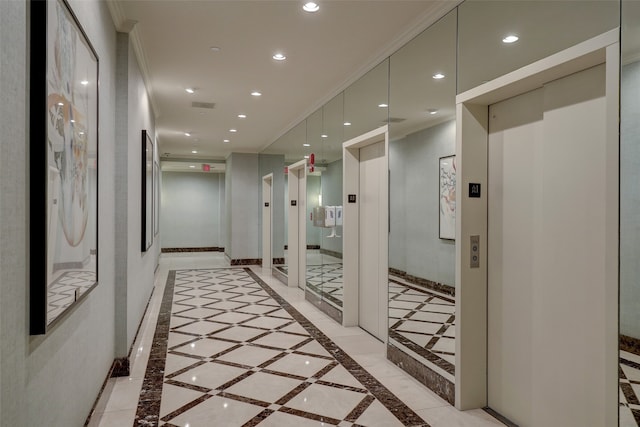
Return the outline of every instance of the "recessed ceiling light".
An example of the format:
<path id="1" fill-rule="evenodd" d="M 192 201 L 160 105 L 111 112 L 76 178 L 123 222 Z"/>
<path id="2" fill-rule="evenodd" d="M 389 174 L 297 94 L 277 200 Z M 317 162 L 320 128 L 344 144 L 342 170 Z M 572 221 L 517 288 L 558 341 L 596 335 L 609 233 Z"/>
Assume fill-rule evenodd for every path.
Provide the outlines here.
<path id="1" fill-rule="evenodd" d="M 213 52 L 218 52 L 222 49 L 221 48 L 216 46 L 212 46 L 211 48 L 210 46 L 210 50 Z"/>
<path id="2" fill-rule="evenodd" d="M 88 85 L 89 83 L 89 81 L 87 80 L 82 80 L 81 83 L 83 85 Z"/>
<path id="3" fill-rule="evenodd" d="M 191 154 L 195 154 L 199 153 L 195 150 L 190 151 L 193 153 Z"/>
<path id="4" fill-rule="evenodd" d="M 224 138 L 223 143 L 228 143 L 231 141 L 229 139 L 225 139 Z"/>
<path id="5" fill-rule="evenodd" d="M 185 132 L 184 135 L 186 136 L 190 136 L 192 135 L 188 132 Z"/>
<path id="6" fill-rule="evenodd" d="M 192 168 L 195 168 L 195 165 L 191 165 L 188 167 Z"/>
<path id="7" fill-rule="evenodd" d="M 62 102 L 58 102 L 58 104 L 56 105 L 60 106 L 64 106 L 64 103 Z"/>
<path id="8" fill-rule="evenodd" d="M 304 143 L 303 146 L 306 147 L 310 147 L 310 144 L 306 143 Z"/>
<path id="9" fill-rule="evenodd" d="M 380 108 L 387 108 L 388 106 L 388 104 L 384 103 L 382 103 L 377 106 Z"/>
<path id="10" fill-rule="evenodd" d="M 252 93 L 251 91 L 251 95 L 257 97 L 261 96 L 262 95 L 261 92 L 257 91 L 253 91 Z"/>
<path id="11" fill-rule="evenodd" d="M 229 129 L 229 133 L 230 132 L 234 133 L 238 131 L 235 129 Z"/>
<path id="12" fill-rule="evenodd" d="M 75 120 L 73 119 L 70 120 L 71 123 L 75 123 Z"/>
<path id="13" fill-rule="evenodd" d="M 239 118 L 243 119 L 247 117 L 245 114 L 239 114 L 238 117 Z"/>
<path id="14" fill-rule="evenodd" d="M 190 94 L 192 94 L 196 91 L 192 88 L 186 88 L 185 91 Z"/>
<path id="15" fill-rule="evenodd" d="M 441 73 L 437 73 L 432 76 L 434 80 L 435 78 L 436 80 L 440 79 L 442 79 L 446 76 L 445 75 Z"/>
<path id="16" fill-rule="evenodd" d="M 303 10 L 304 10 L 308 12 L 315 12 L 319 10 L 319 5 L 316 3 L 311 1 L 304 3 Z"/>
<path id="17" fill-rule="evenodd" d="M 513 43 L 519 40 L 519 37 L 515 35 L 511 34 L 506 36 L 502 39 L 502 41 L 503 43 L 508 44 Z"/>
<path id="18" fill-rule="evenodd" d="M 273 59 L 278 61 L 282 61 L 286 59 L 286 56 L 281 53 L 277 53 L 272 56 Z"/>
<path id="19" fill-rule="evenodd" d="M 322 138 L 326 138 L 329 136 L 325 134 L 322 134 L 321 136 Z"/>
<path id="20" fill-rule="evenodd" d="M 433 115 L 437 113 L 439 111 L 436 109 L 429 109 L 427 110 L 430 115 Z"/>
<path id="21" fill-rule="evenodd" d="M 349 122 L 344 122 L 344 124 L 343 122 L 344 126 L 351 126 L 351 123 Z"/>
<path id="22" fill-rule="evenodd" d="M 307 155 L 304 156 L 305 159 L 309 159 L 309 156 Z"/>

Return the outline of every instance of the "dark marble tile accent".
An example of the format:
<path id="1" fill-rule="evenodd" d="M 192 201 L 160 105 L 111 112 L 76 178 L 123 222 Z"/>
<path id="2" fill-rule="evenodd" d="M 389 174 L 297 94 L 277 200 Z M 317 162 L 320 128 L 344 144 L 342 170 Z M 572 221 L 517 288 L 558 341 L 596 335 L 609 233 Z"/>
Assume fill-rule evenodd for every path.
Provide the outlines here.
<path id="1" fill-rule="evenodd" d="M 163 253 L 176 253 L 197 252 L 224 252 L 224 247 L 187 247 L 185 248 L 162 248 L 161 251 Z"/>
<path id="2" fill-rule="evenodd" d="M 249 397 L 236 395 L 232 393 L 220 392 L 219 396 L 235 400 L 241 402 L 250 404 L 267 408 L 270 404 L 270 403 L 255 399 Z"/>
<path id="3" fill-rule="evenodd" d="M 166 283 L 160 308 L 150 356 L 147 366 L 134 422 L 134 426 L 142 426 L 157 425 L 159 417 L 160 405 L 163 383 L 167 349 L 167 345 L 176 275 L 175 271 L 170 271 Z"/>
<path id="4" fill-rule="evenodd" d="M 230 261 L 230 265 L 232 266 L 236 266 L 257 265 L 262 265 L 262 259 L 256 259 L 231 259 Z"/>
<path id="5" fill-rule="evenodd" d="M 162 421 L 168 421 L 184 413 L 190 409 L 194 407 L 214 396 L 208 394 L 204 394 L 204 395 L 183 406 L 162 418 Z M 140 424 L 138 425 L 152 426 L 156 426 L 159 424 L 156 422 L 152 424 Z M 159 406 L 157 414 L 159 414 Z M 165 424 L 166 426 L 171 424 Z"/>
<path id="6" fill-rule="evenodd" d="M 285 264 L 285 258 L 283 257 L 272 258 L 272 264 L 275 265 L 281 265 Z"/>
<path id="7" fill-rule="evenodd" d="M 282 266 L 272 267 L 272 275 L 275 277 L 281 282 L 286 285 L 288 285 L 288 277 L 285 271 L 284 272 Z"/>
<path id="8" fill-rule="evenodd" d="M 488 407 L 486 407 L 482 409 L 492 416 L 503 424 L 508 427 L 519 427 L 518 425 L 512 422 L 505 417 L 500 414 L 492 409 Z"/>
<path id="9" fill-rule="evenodd" d="M 640 356 L 640 339 L 620 334 L 619 339 L 620 350 L 626 351 Z"/>
<path id="10" fill-rule="evenodd" d="M 396 341 L 400 344 L 408 348 L 413 351 L 417 354 L 433 363 L 447 372 L 453 375 L 455 374 L 455 366 L 449 362 L 439 357 L 435 354 L 425 349 L 392 329 L 389 329 L 389 337 Z"/>
<path id="11" fill-rule="evenodd" d="M 635 369 L 640 370 L 640 364 L 623 358 L 620 358 L 620 364 L 622 364 L 631 367 Z"/>
<path id="12" fill-rule="evenodd" d="M 127 357 L 119 358 L 114 359 L 111 370 L 111 377 L 124 377 L 130 375 L 130 365 L 128 356 Z"/>
<path id="13" fill-rule="evenodd" d="M 337 322 L 342 324 L 343 315 L 341 311 L 318 295 L 307 288 L 305 291 L 305 299 L 312 303 L 331 318 Z M 328 294 L 324 294 L 324 296 L 328 296 Z M 330 296 L 330 297 L 335 299 L 335 297 Z"/>
<path id="14" fill-rule="evenodd" d="M 165 379 L 165 383 L 168 384 L 187 389 L 203 393 L 207 393 L 212 390 L 212 389 L 205 387 L 199 386 L 192 384 L 170 379 L 168 380 Z"/>
<path id="15" fill-rule="evenodd" d="M 335 251 L 323 248 L 320 248 L 320 253 L 322 254 L 331 256 L 335 258 L 341 259 L 343 258 L 343 254 L 340 252 Z"/>
<path id="16" fill-rule="evenodd" d="M 172 373 L 166 375 L 165 378 L 170 379 L 177 376 L 181 375 L 183 373 L 202 365 L 206 363 L 208 363 L 204 361 L 199 361 L 195 363 Z"/>
<path id="17" fill-rule="evenodd" d="M 424 288 L 442 293 L 451 296 L 455 296 L 455 287 L 451 286 L 408 274 L 406 272 L 392 268 L 389 268 L 389 274 L 399 277 L 410 283 Z M 404 283 L 398 283 L 404 285 Z"/>
<path id="18" fill-rule="evenodd" d="M 244 424 L 243 425 L 242 427 L 254 427 L 263 421 L 275 411 L 268 409 L 266 409 L 257 415 L 251 420 Z"/>
<path id="19" fill-rule="evenodd" d="M 283 412 L 289 414 L 309 419 L 330 425 L 337 425 L 342 421 L 337 419 L 325 416 L 321 416 L 316 414 L 306 412 L 296 409 L 286 407 L 282 407 L 278 412 Z"/>
<path id="20" fill-rule="evenodd" d="M 452 405 L 455 405 L 455 385 L 450 381 L 415 359 L 394 346 L 387 343 L 387 358 L 393 363 L 402 369 Z"/>
<path id="21" fill-rule="evenodd" d="M 310 250 L 317 250 L 321 249 L 320 245 L 307 245 L 307 249 Z"/>
<path id="22" fill-rule="evenodd" d="M 345 418 L 346 421 L 355 422 L 364 412 L 371 404 L 375 400 L 373 396 L 367 394 L 363 399 Z"/>
<path id="23" fill-rule="evenodd" d="M 273 298 L 314 338 L 361 383 L 393 414 L 405 425 L 414 426 L 429 426 L 418 415 L 399 399 L 331 340 L 277 293 L 271 288 L 254 273 L 248 268 L 244 270 Z M 338 424 L 340 420 L 334 420 L 333 424 Z M 325 418 L 327 423 L 333 423 Z M 296 415 L 302 411 L 295 411 Z M 280 410 L 284 412 L 284 407 Z M 279 402 L 276 404 L 285 404 Z M 291 397 L 284 401 L 288 401 Z"/>

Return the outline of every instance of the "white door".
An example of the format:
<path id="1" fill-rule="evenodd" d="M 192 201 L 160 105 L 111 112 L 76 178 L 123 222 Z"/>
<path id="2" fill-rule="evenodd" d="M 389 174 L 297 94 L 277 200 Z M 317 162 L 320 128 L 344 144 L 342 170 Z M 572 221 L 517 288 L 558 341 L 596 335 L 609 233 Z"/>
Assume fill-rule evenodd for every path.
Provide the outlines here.
<path id="1" fill-rule="evenodd" d="M 488 406 L 521 427 L 547 425 L 597 425 L 598 420 L 586 419 L 581 410 L 580 391 L 588 389 L 600 372 L 594 372 L 594 365 L 591 335 L 604 333 L 602 291 L 605 275 L 606 190 L 606 128 L 605 67 L 601 65 L 546 84 L 543 88 L 489 106 L 488 188 Z M 556 403 L 564 408 L 551 408 L 546 397 L 554 395 L 565 396 Z M 555 415 L 553 420 L 548 419 L 550 413 Z"/>
<path id="2" fill-rule="evenodd" d="M 381 228 L 387 229 L 387 224 L 381 224 L 384 218 L 383 211 L 387 209 L 385 195 L 380 193 L 386 188 L 381 181 L 388 179 L 388 173 L 385 166 L 385 140 L 360 148 L 359 193 L 360 199 L 359 210 L 359 325 L 374 336 L 383 341 L 386 336 L 386 322 L 387 276 L 380 273 L 380 265 L 385 265 L 386 261 L 380 258 L 386 254 L 385 242 L 380 232 Z"/>

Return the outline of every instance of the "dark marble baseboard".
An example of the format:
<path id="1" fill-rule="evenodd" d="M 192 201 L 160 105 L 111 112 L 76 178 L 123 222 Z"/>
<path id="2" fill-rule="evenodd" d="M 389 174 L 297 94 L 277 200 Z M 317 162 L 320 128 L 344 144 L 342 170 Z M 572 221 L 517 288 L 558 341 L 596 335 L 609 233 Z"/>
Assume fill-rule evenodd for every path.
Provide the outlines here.
<path id="1" fill-rule="evenodd" d="M 279 257 L 277 258 L 273 258 L 272 261 L 273 265 L 281 265 L 285 264 L 285 258 L 283 257 Z"/>
<path id="2" fill-rule="evenodd" d="M 129 357 L 124 357 L 120 358 L 115 358 L 111 369 L 110 378 L 130 376 L 130 366 Z"/>
<path id="3" fill-rule="evenodd" d="M 161 251 L 163 253 L 173 253 L 194 252 L 224 252 L 224 247 L 187 247 L 185 248 L 162 248 Z"/>
<path id="4" fill-rule="evenodd" d="M 280 268 L 276 267 L 272 267 L 272 275 L 285 285 L 288 285 L 288 277 Z"/>
<path id="5" fill-rule="evenodd" d="M 322 248 L 321 247 L 320 252 L 321 254 L 328 255 L 336 258 L 341 259 L 343 258 L 343 254 L 339 252 Z"/>
<path id="6" fill-rule="evenodd" d="M 427 289 L 435 291 L 446 294 L 446 295 L 455 296 L 455 287 L 436 282 L 416 276 L 411 275 L 403 271 L 393 268 L 389 268 L 389 274 L 399 277 L 412 284 L 423 287 Z"/>
<path id="7" fill-rule="evenodd" d="M 305 299 L 312 303 L 331 318 L 342 325 L 343 315 L 342 311 L 338 309 L 334 306 L 330 304 L 324 299 L 319 296 L 308 289 L 305 289 Z"/>
<path id="8" fill-rule="evenodd" d="M 626 351 L 640 356 L 640 339 L 620 334 L 619 337 L 619 342 L 620 350 Z"/>
<path id="9" fill-rule="evenodd" d="M 455 404 L 455 385 L 450 381 L 415 359 L 389 343 L 387 345 L 387 359 L 402 369 L 446 401 L 453 405 Z"/>
<path id="10" fill-rule="evenodd" d="M 492 416 L 503 424 L 508 427 L 519 427 L 518 425 L 512 422 L 503 416 L 492 409 L 488 407 L 483 408 L 483 410 Z"/>
<path id="11" fill-rule="evenodd" d="M 248 259 L 230 259 L 229 261 L 231 266 L 250 265 L 262 265 L 262 259 L 260 258 L 252 259 L 246 258 Z"/>
<path id="12" fill-rule="evenodd" d="M 321 249 L 320 246 L 321 245 L 307 245 L 307 249 Z M 284 250 L 288 250 L 288 245 L 284 245 Z"/>

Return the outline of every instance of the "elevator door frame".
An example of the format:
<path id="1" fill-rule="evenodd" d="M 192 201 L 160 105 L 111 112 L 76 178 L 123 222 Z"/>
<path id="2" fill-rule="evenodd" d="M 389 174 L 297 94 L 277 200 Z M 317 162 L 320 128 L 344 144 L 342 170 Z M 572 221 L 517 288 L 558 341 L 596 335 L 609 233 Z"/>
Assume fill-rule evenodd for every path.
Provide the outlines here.
<path id="1" fill-rule="evenodd" d="M 606 64 L 607 139 L 606 143 L 607 179 L 611 183 L 607 188 L 607 215 L 605 244 L 608 251 L 606 260 L 606 285 L 603 292 L 605 343 L 604 369 L 606 383 L 604 425 L 617 425 L 618 407 L 617 361 L 618 353 L 618 180 L 619 163 L 618 134 L 619 34 L 615 29 L 474 88 L 457 96 L 456 101 L 457 126 L 456 139 L 457 172 L 456 265 L 456 385 L 455 406 L 461 410 L 486 407 L 487 400 L 487 255 L 487 186 L 488 110 L 490 105 L 530 91 L 550 82 L 602 63 Z M 479 268 L 471 268 L 471 236 L 480 236 Z M 471 183 L 481 185 L 480 198 L 471 198 L 468 193 Z"/>
<path id="2" fill-rule="evenodd" d="M 266 269 L 271 270 L 273 264 L 272 249 L 272 235 L 273 189 L 273 173 L 271 173 L 262 177 L 262 199 L 263 203 L 262 212 L 262 267 Z"/>
<path id="3" fill-rule="evenodd" d="M 359 326 L 359 287 L 360 279 L 359 275 L 360 253 L 359 249 L 360 237 L 359 211 L 360 193 L 360 148 L 384 141 L 384 161 L 385 179 L 381 180 L 381 196 L 387 198 L 381 202 L 384 206 L 388 206 L 388 165 L 389 149 L 388 126 L 385 125 L 343 143 L 343 277 L 344 283 L 343 326 Z M 380 238 L 380 262 L 378 269 L 380 277 L 384 278 L 386 292 L 380 310 L 386 326 L 381 328 L 380 338 L 386 343 L 388 336 L 388 228 L 389 214 L 388 209 L 383 209 L 380 213 L 380 227 L 378 231 Z M 355 202 L 349 202 L 349 195 L 356 197 Z"/>
<path id="4" fill-rule="evenodd" d="M 287 277 L 289 287 L 306 289 L 306 176 L 307 160 L 305 159 L 288 166 L 288 198 L 287 202 L 288 216 L 288 258 L 287 263 L 288 273 Z"/>

